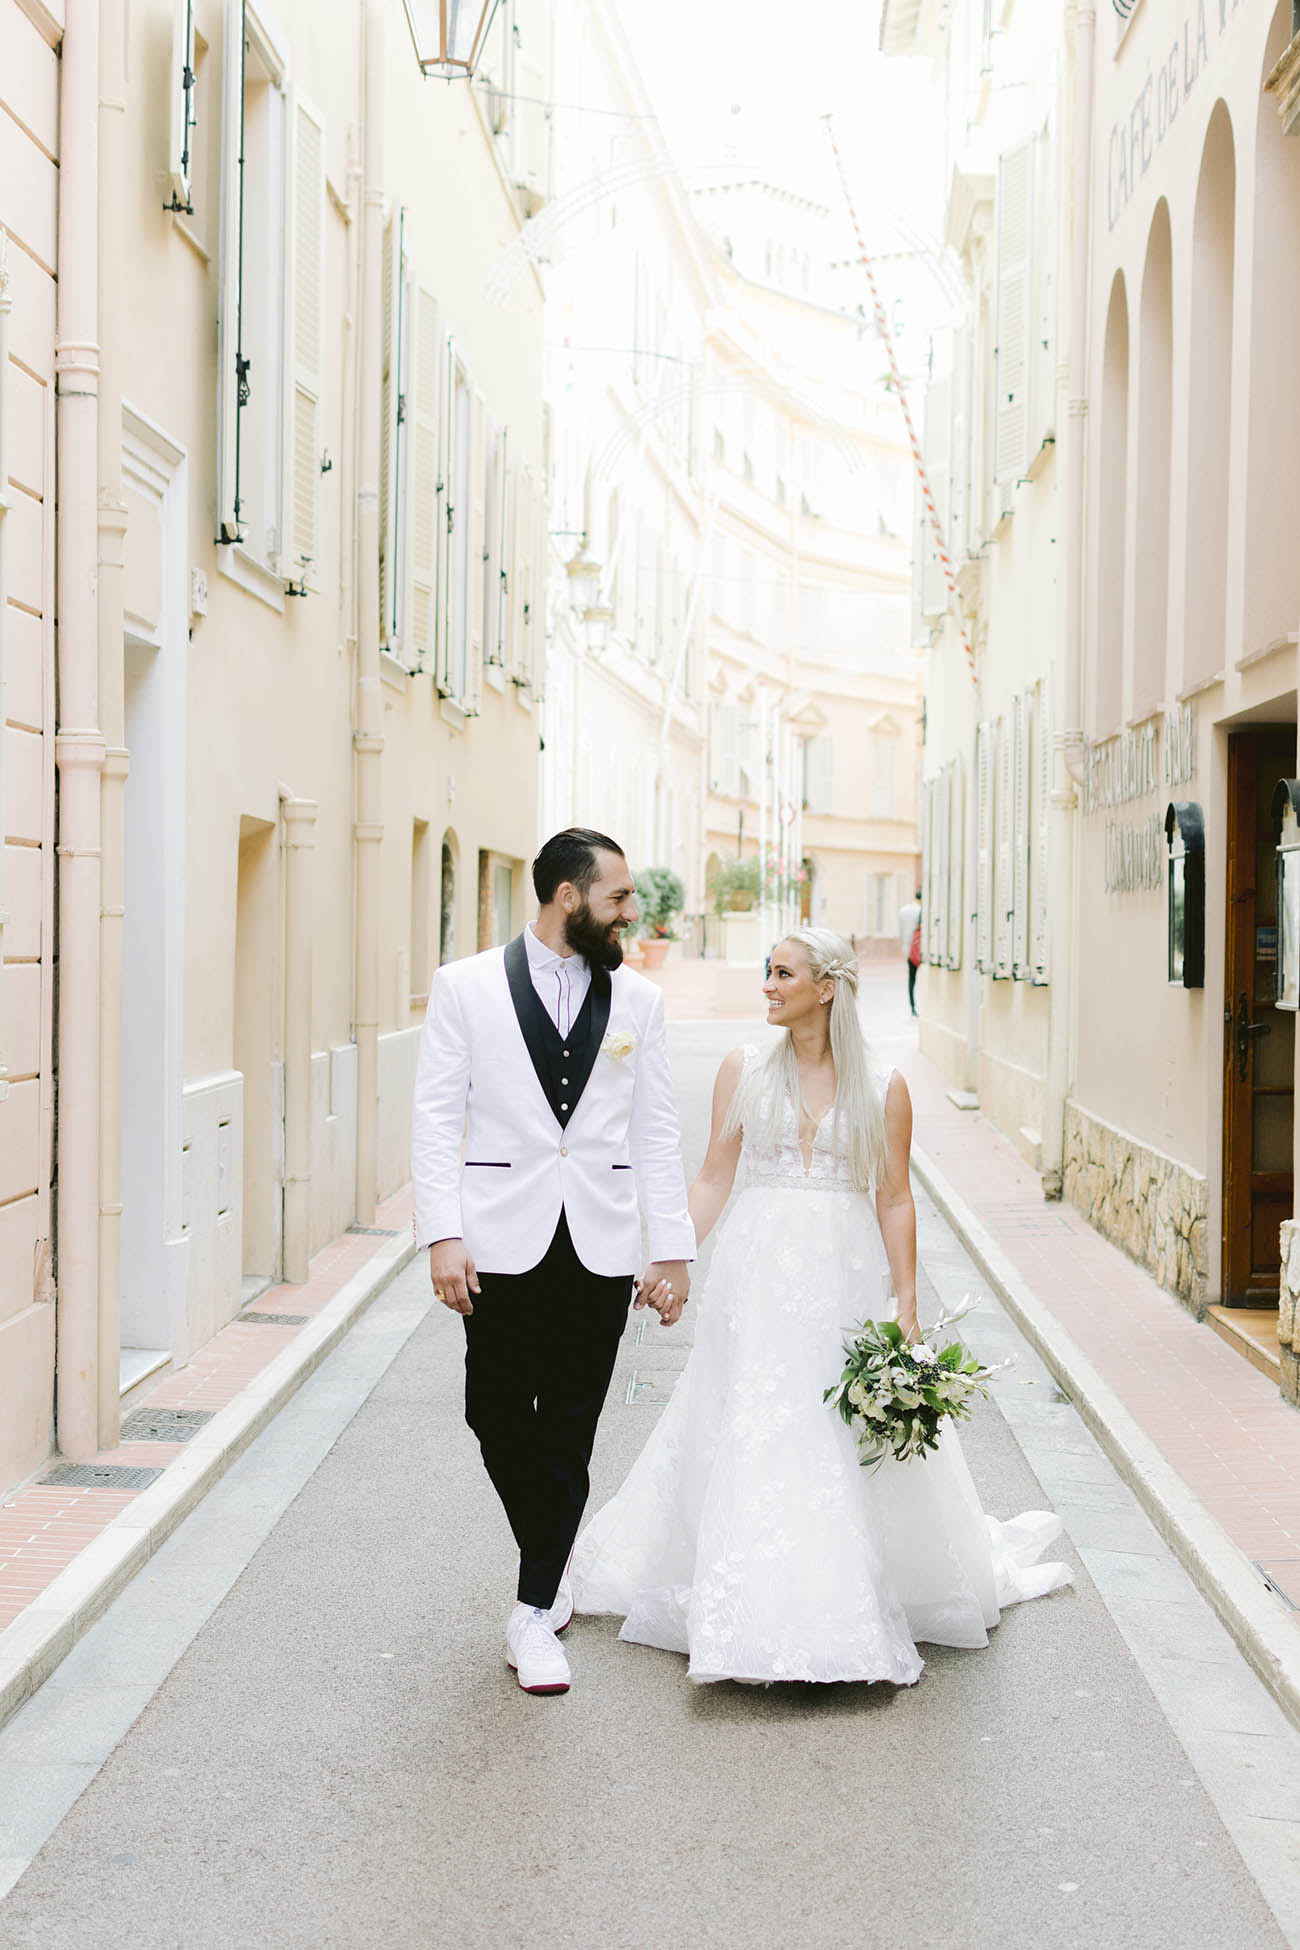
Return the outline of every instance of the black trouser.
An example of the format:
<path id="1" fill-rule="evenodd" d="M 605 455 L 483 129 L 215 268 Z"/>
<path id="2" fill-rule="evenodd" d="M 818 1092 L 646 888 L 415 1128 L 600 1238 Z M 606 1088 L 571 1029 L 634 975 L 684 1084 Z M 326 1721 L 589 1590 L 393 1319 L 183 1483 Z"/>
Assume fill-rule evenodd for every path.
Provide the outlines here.
<path id="1" fill-rule="evenodd" d="M 589 1496 L 588 1463 L 632 1293 L 632 1275 L 610 1277 L 593 1274 L 578 1261 L 563 1213 L 551 1244 L 539 1265 L 519 1275 L 482 1272 L 472 1315 L 466 1316 L 466 1419 L 479 1441 L 483 1458 L 521 1550 L 518 1601 L 544 1609 L 552 1605 Z"/>
<path id="2" fill-rule="evenodd" d="M 915 1014 L 915 989 L 917 973 L 917 965 L 909 960 L 908 967 L 908 991 L 910 1008 Z"/>

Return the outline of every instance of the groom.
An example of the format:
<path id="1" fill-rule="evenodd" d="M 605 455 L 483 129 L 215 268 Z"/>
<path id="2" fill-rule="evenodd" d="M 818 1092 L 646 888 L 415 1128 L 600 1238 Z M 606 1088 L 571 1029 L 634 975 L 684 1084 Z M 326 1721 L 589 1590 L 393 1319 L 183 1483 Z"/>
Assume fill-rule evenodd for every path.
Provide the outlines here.
<path id="1" fill-rule="evenodd" d="M 645 1215 L 650 1257 L 636 1296 L 671 1326 L 687 1300 L 695 1237 L 689 1216 L 659 990 L 622 964 L 621 936 L 637 919 L 632 876 L 618 843 L 590 829 L 569 829 L 546 841 L 533 864 L 538 919 L 510 944 L 442 967 L 434 977 L 418 1062 L 413 1111 L 412 1168 L 417 1246 L 428 1246 L 434 1294 L 466 1322 L 466 1416 L 521 1550 L 517 1601 L 506 1628 L 506 1657 L 526 1692 L 566 1692 L 571 1676 L 559 1639 L 574 1611 L 565 1571 L 588 1495 L 588 1461 L 632 1293 Z"/>

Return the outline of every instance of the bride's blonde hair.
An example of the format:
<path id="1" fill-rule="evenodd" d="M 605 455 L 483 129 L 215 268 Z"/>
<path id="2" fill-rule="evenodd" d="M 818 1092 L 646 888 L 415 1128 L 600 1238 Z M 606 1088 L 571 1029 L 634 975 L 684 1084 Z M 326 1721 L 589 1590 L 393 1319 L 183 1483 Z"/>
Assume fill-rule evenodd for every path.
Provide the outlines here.
<path id="1" fill-rule="evenodd" d="M 829 1006 L 831 1050 L 836 1076 L 833 1137 L 835 1151 L 848 1159 L 853 1185 L 862 1192 L 874 1190 L 883 1178 L 886 1160 L 886 1138 L 883 1100 L 872 1082 L 868 1048 L 857 1013 L 858 963 L 851 945 L 832 930 L 805 926 L 780 938 L 803 949 L 816 985 L 832 979 L 835 989 Z M 744 1130 L 760 1145 L 780 1146 L 785 1104 L 790 1101 L 798 1112 L 801 1101 L 798 1067 L 793 1039 L 787 1034 L 747 1067 L 734 1094 L 724 1126 L 727 1135 Z"/>

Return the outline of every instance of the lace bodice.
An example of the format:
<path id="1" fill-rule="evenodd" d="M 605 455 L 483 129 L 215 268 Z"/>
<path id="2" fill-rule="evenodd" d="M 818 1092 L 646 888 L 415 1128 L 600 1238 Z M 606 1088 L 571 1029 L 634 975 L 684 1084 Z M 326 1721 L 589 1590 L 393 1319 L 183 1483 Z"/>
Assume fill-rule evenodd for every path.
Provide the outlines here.
<path id="1" fill-rule="evenodd" d="M 847 1156 L 835 1149 L 834 1138 L 835 1115 L 833 1105 L 818 1124 L 812 1143 L 810 1162 L 805 1166 L 804 1151 L 799 1139 L 798 1117 L 795 1105 L 788 1100 L 784 1109 L 781 1144 L 775 1149 L 744 1133 L 741 1149 L 749 1186 L 786 1189 L 854 1192 Z M 891 1067 L 873 1069 L 872 1080 L 882 1099 L 893 1072 Z M 744 1051 L 744 1074 L 748 1074 L 759 1053 L 757 1046 L 747 1045 Z"/>

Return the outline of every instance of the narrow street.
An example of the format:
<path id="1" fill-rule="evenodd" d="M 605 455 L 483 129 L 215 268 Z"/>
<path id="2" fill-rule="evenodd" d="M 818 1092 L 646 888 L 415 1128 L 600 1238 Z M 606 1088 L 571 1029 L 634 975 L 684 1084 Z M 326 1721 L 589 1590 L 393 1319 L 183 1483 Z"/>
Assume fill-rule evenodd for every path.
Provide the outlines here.
<path id="1" fill-rule="evenodd" d="M 869 1945 L 1265 1946 L 1300 1940 L 1300 1871 L 1237 1817 L 1231 1783 L 1264 1756 L 1274 1792 L 1300 1779 L 1300 1746 L 1010 1322 L 988 1301 L 970 1335 L 981 1351 L 1018 1357 L 965 1439 L 985 1505 L 1000 1514 L 1054 1500 L 1068 1522 L 1076 1587 L 1007 1615 L 988 1652 L 934 1651 L 916 1689 L 690 1688 L 679 1658 L 619 1644 L 612 1621 L 578 1619 L 569 1636 L 574 1690 L 559 1701 L 524 1698 L 503 1665 L 498 1642 L 513 1579 L 510 1539 L 459 1413 L 460 1324 L 431 1304 L 419 1262 L 404 1275 L 0 1736 L 0 1869 L 21 1874 L 0 1909 L 3 1950 L 288 1950 L 288 1946 L 624 1946 L 859 1942 Z M 687 1353 L 689 1316 L 668 1334 L 632 1317 L 593 1469 L 597 1499 L 618 1484 Z M 701 1155 L 716 1058 L 752 1029 L 723 1022 L 678 1025 L 671 1033 L 691 1168 Z M 922 1253 L 930 1304 L 979 1285 L 947 1226 L 921 1202 Z M 911 1029 L 887 1012 L 872 1025 L 882 1050 Z M 1219 1744 L 1195 1743 L 1209 1701 Z"/>

